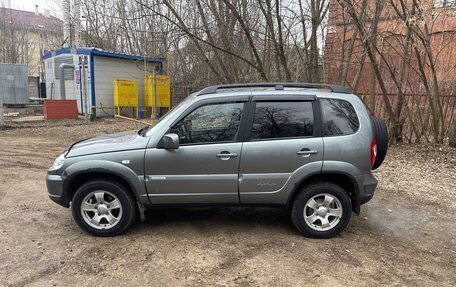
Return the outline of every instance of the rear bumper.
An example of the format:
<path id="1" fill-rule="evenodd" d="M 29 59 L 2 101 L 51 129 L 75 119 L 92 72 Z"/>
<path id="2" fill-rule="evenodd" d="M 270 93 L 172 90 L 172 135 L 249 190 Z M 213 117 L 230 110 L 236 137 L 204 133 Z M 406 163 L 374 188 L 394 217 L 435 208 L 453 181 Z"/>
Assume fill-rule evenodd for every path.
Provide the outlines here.
<path id="1" fill-rule="evenodd" d="M 70 206 L 68 201 L 63 191 L 63 181 L 61 176 L 48 174 L 46 177 L 46 182 L 48 193 L 49 198 L 60 205 L 65 207 L 69 207 Z"/>
<path id="2" fill-rule="evenodd" d="M 370 173 L 355 177 L 356 181 L 358 185 L 358 190 L 357 199 L 360 205 L 364 204 L 371 200 L 373 197 L 376 188 L 378 183 L 378 180 Z"/>

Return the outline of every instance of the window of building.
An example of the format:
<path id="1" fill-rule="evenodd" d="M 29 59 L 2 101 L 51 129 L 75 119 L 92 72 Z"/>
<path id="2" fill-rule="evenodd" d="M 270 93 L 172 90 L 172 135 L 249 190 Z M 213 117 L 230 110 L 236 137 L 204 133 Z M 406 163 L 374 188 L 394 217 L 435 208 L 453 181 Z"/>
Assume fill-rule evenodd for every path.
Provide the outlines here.
<path id="1" fill-rule="evenodd" d="M 312 102 L 306 101 L 308 102 L 301 101 L 303 102 L 258 102 L 257 101 L 251 135 L 252 140 L 265 139 L 282 138 L 305 137 L 312 136 L 314 128 L 314 120 L 313 115 Z"/>
<path id="2" fill-rule="evenodd" d="M 456 0 L 434 0 L 433 3 L 433 7 L 436 8 L 449 8 L 456 7 Z"/>
<path id="3" fill-rule="evenodd" d="M 60 75 L 59 70 L 60 65 L 64 63 L 69 64 L 73 64 L 73 56 L 63 56 L 59 57 L 55 57 L 54 59 L 55 63 L 54 68 L 55 73 L 55 77 L 58 81 L 60 79 Z M 65 80 L 74 80 L 74 70 L 72 69 L 66 69 L 64 70 Z"/>

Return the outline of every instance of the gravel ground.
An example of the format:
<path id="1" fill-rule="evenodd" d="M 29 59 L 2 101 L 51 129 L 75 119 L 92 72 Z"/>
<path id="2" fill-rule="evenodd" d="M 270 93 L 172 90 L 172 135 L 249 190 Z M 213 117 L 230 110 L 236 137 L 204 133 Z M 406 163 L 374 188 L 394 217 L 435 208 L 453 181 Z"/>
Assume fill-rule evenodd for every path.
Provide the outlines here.
<path id="1" fill-rule="evenodd" d="M 141 124 L 115 120 L 106 120 L 88 124 L 82 120 L 9 123 L 0 133 L 0 286 L 89 286 L 93 285 L 150 286 L 354 286 L 388 285 L 407 286 L 456 286 L 456 150 L 446 147 L 433 147 L 421 145 L 403 145 L 391 147 L 385 163 L 376 173 L 380 182 L 374 199 L 363 207 L 360 216 L 354 215 L 348 227 L 341 235 L 329 240 L 316 240 L 303 237 L 296 232 L 285 210 L 261 208 L 175 209 L 149 211 L 147 222 L 135 224 L 126 234 L 113 238 L 94 238 L 82 232 L 73 221 L 68 210 L 53 203 L 47 197 L 44 176 L 55 157 L 74 140 L 105 133 L 140 128 Z"/>

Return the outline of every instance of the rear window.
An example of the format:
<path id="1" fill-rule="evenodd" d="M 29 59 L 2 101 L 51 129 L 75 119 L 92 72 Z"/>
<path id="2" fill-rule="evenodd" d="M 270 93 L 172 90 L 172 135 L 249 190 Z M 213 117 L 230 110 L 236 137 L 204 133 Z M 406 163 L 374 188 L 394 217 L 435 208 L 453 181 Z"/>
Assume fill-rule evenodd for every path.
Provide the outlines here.
<path id="1" fill-rule="evenodd" d="M 303 101 L 301 102 L 257 102 L 255 112 L 251 135 L 252 139 L 267 139 L 280 138 L 313 136 L 314 124 L 312 103 Z"/>
<path id="2" fill-rule="evenodd" d="M 328 136 L 347 135 L 355 133 L 359 127 L 359 121 L 354 108 L 350 103 L 344 100 L 334 99 L 321 99 L 320 102 L 323 115 L 323 125 L 324 135 Z"/>

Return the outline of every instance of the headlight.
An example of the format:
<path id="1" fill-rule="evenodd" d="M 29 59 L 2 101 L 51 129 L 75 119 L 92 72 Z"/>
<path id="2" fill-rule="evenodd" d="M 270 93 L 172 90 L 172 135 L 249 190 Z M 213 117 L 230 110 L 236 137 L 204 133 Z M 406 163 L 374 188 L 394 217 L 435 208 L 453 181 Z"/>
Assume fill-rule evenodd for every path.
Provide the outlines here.
<path id="1" fill-rule="evenodd" d="M 52 167 L 49 168 L 49 171 L 57 170 L 61 168 L 63 166 L 65 158 L 65 154 L 61 154 L 54 162 L 52 166 Z"/>

